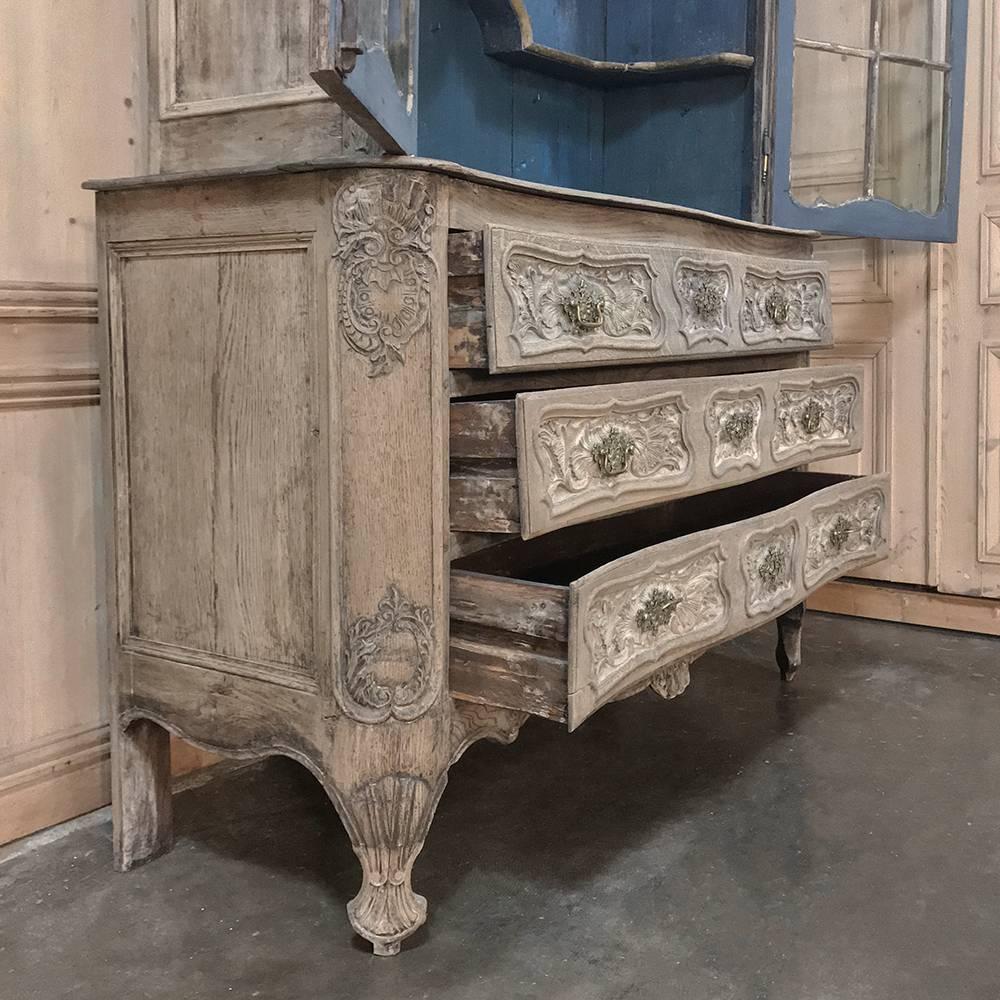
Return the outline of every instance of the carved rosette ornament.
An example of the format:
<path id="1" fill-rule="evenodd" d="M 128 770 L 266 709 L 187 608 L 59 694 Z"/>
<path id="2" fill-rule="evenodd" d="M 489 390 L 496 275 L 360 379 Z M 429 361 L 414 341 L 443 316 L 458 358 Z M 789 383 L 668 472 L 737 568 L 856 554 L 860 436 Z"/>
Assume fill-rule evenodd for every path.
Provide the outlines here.
<path id="1" fill-rule="evenodd" d="M 821 451 L 829 446 L 841 447 L 849 444 L 855 425 L 855 407 L 860 394 L 859 385 L 855 379 L 849 377 L 834 384 L 824 384 L 817 380 L 803 386 L 783 385 L 775 396 L 775 421 L 771 447 L 775 460 L 782 460 L 798 452 Z"/>
<path id="2" fill-rule="evenodd" d="M 505 257 L 501 276 L 514 310 L 511 335 L 523 358 L 567 350 L 584 352 L 599 347 L 646 350 L 656 347 L 663 340 L 665 324 L 663 315 L 655 299 L 654 272 L 648 257 L 630 256 L 595 257 L 565 254 L 553 249 L 519 243 L 512 246 Z"/>
<path id="3" fill-rule="evenodd" d="M 396 585 L 390 585 L 372 616 L 361 616 L 351 623 L 348 630 L 346 655 L 342 670 L 335 673 L 335 691 L 338 702 L 347 716 L 359 722 L 377 724 L 391 718 L 409 722 L 424 714 L 437 697 L 440 683 L 439 672 L 433 669 L 434 641 L 433 617 L 429 608 L 416 605 L 404 597 Z"/>
<path id="4" fill-rule="evenodd" d="M 443 774 L 435 787 L 422 777 L 405 774 L 391 774 L 363 784 L 352 793 L 344 804 L 343 815 L 353 848 L 362 865 L 363 879 L 359 892 L 346 906 L 354 930 L 373 943 L 376 955 L 392 955 L 398 952 L 401 941 L 425 922 L 427 899 L 411 890 L 411 871 L 413 863 L 422 846 L 445 781 Z"/>
<path id="5" fill-rule="evenodd" d="M 729 304 L 734 281 L 732 269 L 728 264 L 693 260 L 681 257 L 675 265 L 673 288 L 681 310 L 680 330 L 689 347 L 704 341 L 717 340 L 727 343 L 730 329 Z"/>
<path id="6" fill-rule="evenodd" d="M 347 185 L 338 192 L 333 208 L 333 221 L 337 247 L 334 256 L 342 262 L 338 280 L 338 321 L 349 347 L 369 360 L 369 377 L 383 376 L 405 361 L 404 348 L 414 337 L 430 329 L 431 284 L 436 274 L 436 265 L 431 253 L 431 235 L 435 210 L 429 194 L 421 180 L 399 174 Z"/>
<path id="7" fill-rule="evenodd" d="M 669 660 L 673 651 L 683 653 L 683 646 L 690 641 L 715 634 L 722 630 L 728 617 L 728 599 L 722 584 L 722 554 L 714 548 L 669 566 L 657 566 L 637 580 L 611 582 L 596 593 L 581 611 L 585 621 L 585 640 L 593 661 L 594 672 L 601 690 L 612 688 L 645 662 Z"/>
<path id="8" fill-rule="evenodd" d="M 590 491 L 622 490 L 634 485 L 682 481 L 689 472 L 691 457 L 684 435 L 684 408 L 679 399 L 631 409 L 620 407 L 604 415 L 561 415 L 542 419 L 535 436 L 535 453 L 541 467 L 545 501 L 555 511 Z"/>
<path id="9" fill-rule="evenodd" d="M 827 576 L 847 565 L 859 556 L 864 556 L 874 552 L 883 540 L 882 520 L 884 515 L 885 498 L 881 490 L 872 490 L 857 497 L 844 501 L 836 506 L 811 514 L 808 524 L 804 576 L 807 585 L 811 587 Z"/>
<path id="10" fill-rule="evenodd" d="M 746 610 L 748 615 L 753 616 L 771 612 L 792 598 L 794 593 L 794 577 L 796 562 L 796 548 L 797 530 L 795 524 L 790 524 L 765 534 L 751 536 L 745 546 L 741 561 L 742 570 L 746 585 Z"/>
<path id="11" fill-rule="evenodd" d="M 790 341 L 820 341 L 827 329 L 829 309 L 826 278 L 820 271 L 789 275 L 760 272 L 748 268 L 743 282 L 743 304 L 740 314 L 741 333 L 746 343 L 753 345 Z"/>
<path id="12" fill-rule="evenodd" d="M 706 409 L 706 423 L 711 441 L 710 467 L 713 474 L 717 477 L 730 470 L 749 466 L 758 467 L 761 462 L 759 430 L 764 407 L 764 397 L 762 392 L 754 391 L 743 395 L 717 394 L 710 400 Z"/>

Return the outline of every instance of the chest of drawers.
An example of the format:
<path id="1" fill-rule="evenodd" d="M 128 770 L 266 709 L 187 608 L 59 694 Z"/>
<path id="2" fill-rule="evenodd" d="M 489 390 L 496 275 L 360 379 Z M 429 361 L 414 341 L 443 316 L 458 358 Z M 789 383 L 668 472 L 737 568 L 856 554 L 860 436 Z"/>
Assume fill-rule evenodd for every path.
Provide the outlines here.
<path id="1" fill-rule="evenodd" d="M 852 365 L 807 369 L 808 350 L 832 342 L 825 266 L 812 259 L 810 235 L 769 229 L 663 205 L 545 188 L 413 158 L 323 163 L 223 174 L 97 182 L 104 327 L 116 862 L 125 869 L 170 847 L 169 732 L 221 753 L 242 757 L 284 753 L 320 779 L 344 822 L 364 875 L 348 910 L 352 926 L 386 955 L 425 920 L 426 906 L 409 879 L 452 763 L 480 737 L 510 742 L 529 714 L 577 727 L 604 704 L 649 687 L 670 698 L 684 690 L 692 661 L 713 645 L 777 619 L 780 673 L 790 679 L 797 667 L 803 600 L 825 581 L 886 555 L 889 485 L 883 474 L 858 479 L 800 471 L 807 462 L 860 450 L 863 380 Z"/>

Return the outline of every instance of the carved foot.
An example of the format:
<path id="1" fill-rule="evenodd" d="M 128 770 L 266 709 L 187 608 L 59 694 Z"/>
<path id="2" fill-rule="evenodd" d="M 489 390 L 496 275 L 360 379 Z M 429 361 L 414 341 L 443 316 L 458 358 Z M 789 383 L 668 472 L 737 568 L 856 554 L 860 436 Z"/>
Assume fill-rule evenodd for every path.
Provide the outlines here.
<path id="1" fill-rule="evenodd" d="M 425 922 L 427 910 L 426 899 L 413 891 L 411 885 L 412 866 L 421 848 L 445 781 L 443 774 L 435 787 L 422 777 L 407 775 L 390 775 L 362 784 L 345 803 L 346 819 L 353 847 L 363 867 L 363 881 L 357 896 L 346 905 L 350 921 L 355 932 L 372 942 L 375 955 L 390 956 L 399 952 L 401 942 Z"/>
<path id="2" fill-rule="evenodd" d="M 117 732 L 112 746 L 114 855 L 116 869 L 126 871 L 169 850 L 173 845 L 172 804 L 170 767 L 170 736 L 166 730 L 151 720 L 138 719 Z"/>
<path id="3" fill-rule="evenodd" d="M 792 682 L 801 664 L 801 644 L 802 626 L 805 609 L 805 603 L 800 603 L 777 618 L 778 640 L 776 650 L 776 658 L 783 682 Z"/>

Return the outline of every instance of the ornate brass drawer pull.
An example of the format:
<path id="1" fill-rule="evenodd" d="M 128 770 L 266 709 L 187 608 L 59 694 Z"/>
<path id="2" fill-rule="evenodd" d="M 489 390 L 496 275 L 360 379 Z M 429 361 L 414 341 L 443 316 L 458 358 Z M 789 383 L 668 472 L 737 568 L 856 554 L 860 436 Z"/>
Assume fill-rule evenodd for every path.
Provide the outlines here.
<path id="1" fill-rule="evenodd" d="M 773 589 L 781 580 L 785 572 L 785 554 L 778 546 L 772 545 L 767 548 L 756 569 L 758 577 L 769 587 Z"/>
<path id="2" fill-rule="evenodd" d="M 726 416 L 722 423 L 722 430 L 724 438 L 733 445 L 740 446 L 746 443 L 754 430 L 755 424 L 754 414 L 748 410 L 743 409 Z"/>
<path id="3" fill-rule="evenodd" d="M 802 409 L 799 418 L 799 422 L 802 429 L 805 433 L 811 435 L 818 432 L 822 423 L 823 409 L 820 403 L 815 399 L 810 399 Z"/>
<path id="4" fill-rule="evenodd" d="M 772 323 L 776 326 L 782 326 L 788 322 L 790 314 L 790 305 L 787 293 L 778 288 L 772 288 L 766 295 L 764 303 L 765 310 Z"/>
<path id="5" fill-rule="evenodd" d="M 591 455 L 601 474 L 606 477 L 619 476 L 627 470 L 629 463 L 637 448 L 634 438 L 622 429 L 612 426 L 607 429 L 596 443 L 590 449 Z"/>
<path id="6" fill-rule="evenodd" d="M 827 535 L 827 547 L 834 552 L 841 552 L 849 540 L 854 529 L 854 525 L 849 517 L 842 515 L 838 515 L 831 526 Z"/>
<path id="7" fill-rule="evenodd" d="M 716 320 L 720 315 L 724 302 L 724 294 L 717 284 L 707 281 L 703 281 L 693 295 L 692 302 L 695 311 L 699 318 L 707 322 Z"/>
<path id="8" fill-rule="evenodd" d="M 604 315 L 607 302 L 603 289 L 580 274 L 575 274 L 569 284 L 569 289 L 562 299 L 562 307 L 572 322 L 578 329 L 589 330 L 602 328 L 604 321 Z"/>
<path id="9" fill-rule="evenodd" d="M 655 587 L 648 592 L 635 615 L 635 625 L 642 634 L 656 634 L 660 628 L 668 625 L 681 602 L 681 598 L 668 589 L 661 587 Z"/>

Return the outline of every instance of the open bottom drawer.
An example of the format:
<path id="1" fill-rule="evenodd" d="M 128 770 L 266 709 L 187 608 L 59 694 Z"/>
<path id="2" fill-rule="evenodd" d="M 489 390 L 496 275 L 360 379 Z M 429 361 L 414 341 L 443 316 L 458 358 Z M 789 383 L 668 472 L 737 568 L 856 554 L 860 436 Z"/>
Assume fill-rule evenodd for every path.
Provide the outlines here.
<path id="1" fill-rule="evenodd" d="M 884 557 L 888 551 L 889 480 L 886 474 L 857 478 L 817 473 L 788 472 L 701 497 L 690 498 L 594 524 L 576 526 L 529 542 L 517 538 L 451 564 L 450 686 L 454 697 L 512 708 L 566 722 L 572 730 L 602 705 L 626 693 L 669 664 L 690 657 L 780 616 L 829 580 Z"/>

